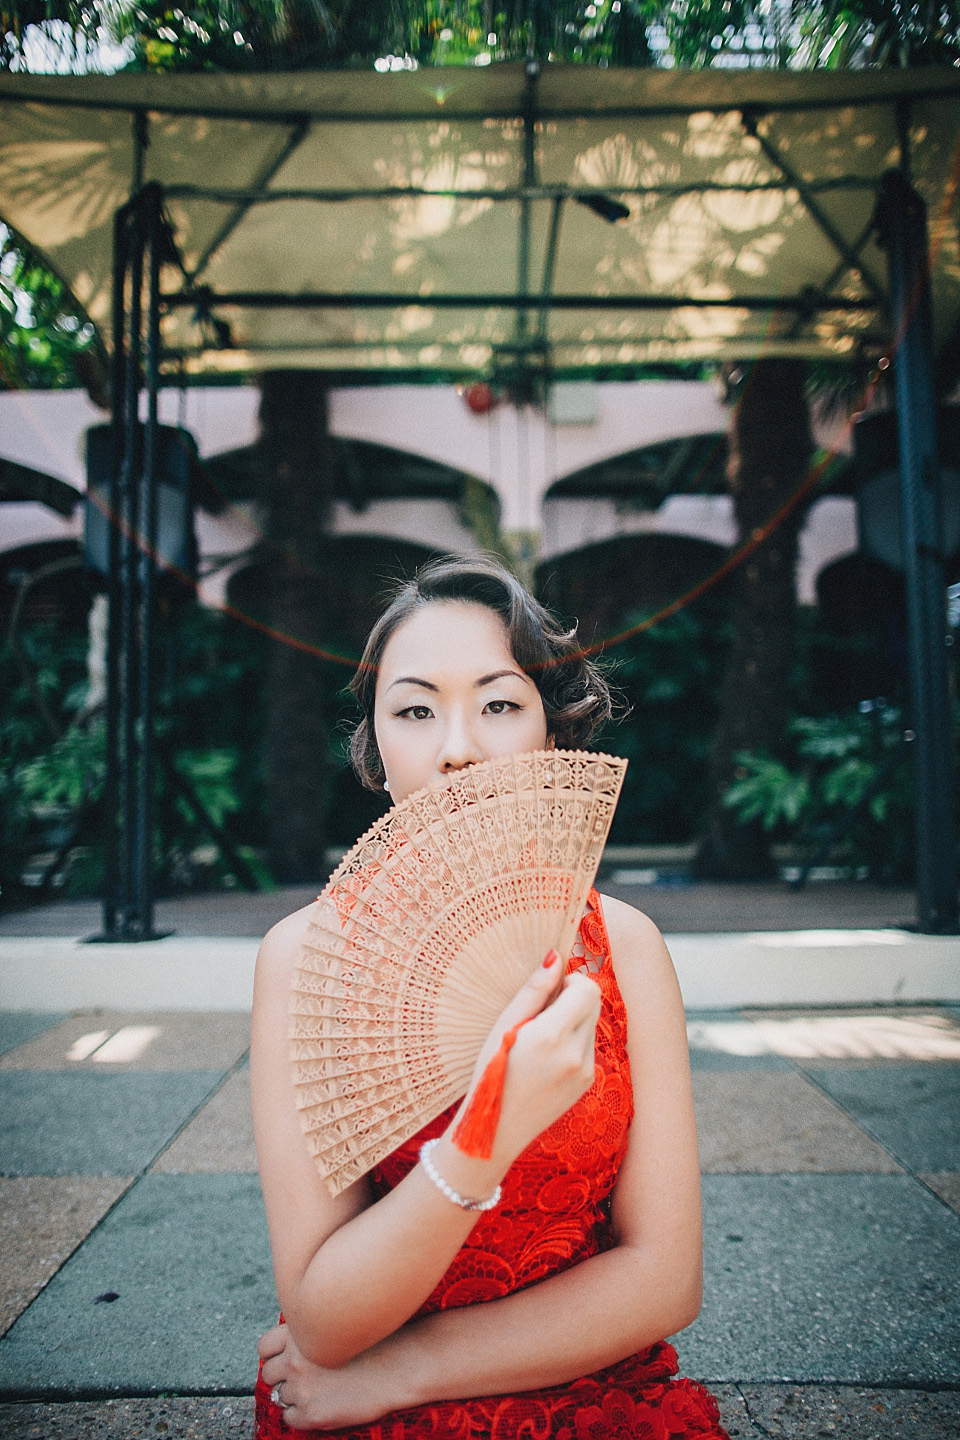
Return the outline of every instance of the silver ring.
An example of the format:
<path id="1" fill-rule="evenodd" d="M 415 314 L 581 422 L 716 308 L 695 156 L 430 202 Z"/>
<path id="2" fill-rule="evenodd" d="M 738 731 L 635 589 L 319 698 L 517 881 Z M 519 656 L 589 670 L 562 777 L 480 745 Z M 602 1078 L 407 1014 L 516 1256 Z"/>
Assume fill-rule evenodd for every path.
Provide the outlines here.
<path id="1" fill-rule="evenodd" d="M 284 1382 L 282 1381 L 273 1387 L 270 1397 L 272 1403 L 277 1406 L 283 1409 L 287 1408 L 280 1396 L 280 1387 Z"/>

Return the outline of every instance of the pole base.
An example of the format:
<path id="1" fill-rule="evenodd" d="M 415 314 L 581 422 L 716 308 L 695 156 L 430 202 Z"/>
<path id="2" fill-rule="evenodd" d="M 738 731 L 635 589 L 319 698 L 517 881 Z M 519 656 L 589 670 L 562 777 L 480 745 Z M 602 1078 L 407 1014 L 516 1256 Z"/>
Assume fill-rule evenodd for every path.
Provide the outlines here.
<path id="1" fill-rule="evenodd" d="M 174 934 L 175 930 L 155 930 L 145 933 L 132 928 L 127 931 L 119 928 L 115 931 L 98 933 L 84 938 L 81 943 L 88 944 L 139 943 L 156 941 Z"/>

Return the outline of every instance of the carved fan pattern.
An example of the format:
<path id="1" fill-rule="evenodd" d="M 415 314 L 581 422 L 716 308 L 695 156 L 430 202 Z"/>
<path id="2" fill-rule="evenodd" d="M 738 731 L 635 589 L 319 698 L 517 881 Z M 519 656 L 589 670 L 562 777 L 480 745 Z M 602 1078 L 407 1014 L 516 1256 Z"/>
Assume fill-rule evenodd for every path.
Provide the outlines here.
<path id="1" fill-rule="evenodd" d="M 611 823 L 627 762 L 610 756 L 577 751 L 541 751 L 499 758 L 470 768 L 447 787 L 419 791 L 391 810 L 349 851 L 319 899 L 298 957 L 291 1003 L 291 1044 L 298 1108 L 312 1154 L 332 1193 L 337 1194 L 465 1093 L 477 1055 L 496 1017 L 552 947 L 569 957 Z"/>

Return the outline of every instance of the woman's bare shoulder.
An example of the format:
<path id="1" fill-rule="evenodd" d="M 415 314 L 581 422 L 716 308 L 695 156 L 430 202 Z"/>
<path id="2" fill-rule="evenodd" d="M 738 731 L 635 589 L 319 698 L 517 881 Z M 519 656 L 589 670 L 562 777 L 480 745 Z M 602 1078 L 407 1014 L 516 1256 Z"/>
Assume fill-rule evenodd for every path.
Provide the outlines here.
<path id="1" fill-rule="evenodd" d="M 679 994 L 673 963 L 658 927 L 648 916 L 623 900 L 601 894 L 604 920 L 609 938 L 614 969 L 625 1000 L 642 992 L 648 1004 L 658 993 L 670 1003 L 675 1004 Z"/>
<path id="2" fill-rule="evenodd" d="M 639 960 L 654 953 L 666 952 L 666 948 L 658 927 L 645 913 L 621 899 L 601 894 L 603 917 L 615 959 L 632 957 Z"/>
<path id="3" fill-rule="evenodd" d="M 286 983 L 290 978 L 299 950 L 318 911 L 318 902 L 314 901 L 278 921 L 265 935 L 259 947 L 256 970 L 258 983 Z"/>

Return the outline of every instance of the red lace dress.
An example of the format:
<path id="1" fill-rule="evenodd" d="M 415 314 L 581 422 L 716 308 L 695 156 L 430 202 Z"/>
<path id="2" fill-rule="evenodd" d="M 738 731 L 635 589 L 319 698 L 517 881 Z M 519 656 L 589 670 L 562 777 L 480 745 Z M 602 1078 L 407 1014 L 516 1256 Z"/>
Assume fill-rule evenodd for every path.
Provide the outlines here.
<path id="1" fill-rule="evenodd" d="M 614 974 L 598 895 L 592 892 L 570 968 L 584 967 L 601 986 L 603 1001 L 596 1046 L 596 1079 L 591 1089 L 516 1160 L 503 1182 L 503 1199 L 497 1209 L 481 1214 L 463 1247 L 419 1314 L 496 1299 L 571 1267 L 613 1246 L 608 1201 L 625 1151 L 633 1107 L 626 1047 L 626 1015 Z M 394 1412 L 373 1423 L 320 1433 L 338 1440 L 526 1440 L 721 1440 L 726 1440 L 715 1399 L 695 1381 L 674 1378 L 678 1368 L 674 1349 L 664 1341 L 568 1384 L 507 1395 L 439 1402 Z M 422 1142 L 445 1131 L 456 1109 L 454 1104 L 370 1172 L 377 1199 L 395 1185 L 415 1166 Z M 284 1422 L 282 1409 L 271 1403 L 269 1389 L 259 1377 L 256 1388 L 256 1440 L 278 1440 L 296 1435 Z"/>

